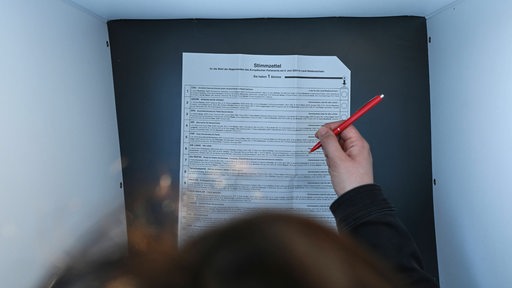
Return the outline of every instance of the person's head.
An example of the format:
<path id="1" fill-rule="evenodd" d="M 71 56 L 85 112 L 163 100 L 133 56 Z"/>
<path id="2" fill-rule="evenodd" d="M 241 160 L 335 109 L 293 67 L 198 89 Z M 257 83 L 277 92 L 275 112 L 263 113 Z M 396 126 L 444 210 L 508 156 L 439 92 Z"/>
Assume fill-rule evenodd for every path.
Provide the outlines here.
<path id="1" fill-rule="evenodd" d="M 340 287 L 399 287 L 396 275 L 370 255 L 348 235 L 341 235 L 313 221 L 302 217 L 276 213 L 268 213 L 246 217 L 207 232 L 188 242 L 180 253 L 180 273 L 185 287 L 233 288 L 237 287 L 289 287 L 300 288 L 313 287 L 317 288 Z"/>
<path id="2" fill-rule="evenodd" d="M 163 249 L 156 241 L 143 252 L 130 248 L 130 253 L 117 258 L 85 264 L 78 259 L 47 287 L 60 288 L 102 287 L 109 288 L 173 287 L 184 288 L 260 288 L 287 287 L 302 288 L 313 287 L 318 288 L 343 287 L 400 287 L 397 276 L 380 262 L 370 255 L 348 235 L 340 234 L 313 221 L 302 217 L 279 213 L 263 213 L 240 218 L 205 232 L 188 241 L 178 250 Z"/>

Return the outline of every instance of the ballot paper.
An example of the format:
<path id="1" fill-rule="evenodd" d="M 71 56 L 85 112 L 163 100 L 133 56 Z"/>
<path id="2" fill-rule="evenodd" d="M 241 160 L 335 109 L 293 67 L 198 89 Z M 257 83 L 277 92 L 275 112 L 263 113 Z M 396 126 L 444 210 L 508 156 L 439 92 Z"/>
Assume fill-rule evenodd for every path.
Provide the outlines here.
<path id="1" fill-rule="evenodd" d="M 202 231 L 240 216 L 262 211 L 275 211 L 296 213 L 319 221 L 334 228 L 336 224 L 328 207 L 336 197 L 331 184 L 322 150 L 309 154 L 309 150 L 317 141 L 314 135 L 318 128 L 324 123 L 348 118 L 350 111 L 350 71 L 336 56 L 263 55 L 183 53 L 181 156 L 179 216 L 178 234 L 180 243 Z"/>

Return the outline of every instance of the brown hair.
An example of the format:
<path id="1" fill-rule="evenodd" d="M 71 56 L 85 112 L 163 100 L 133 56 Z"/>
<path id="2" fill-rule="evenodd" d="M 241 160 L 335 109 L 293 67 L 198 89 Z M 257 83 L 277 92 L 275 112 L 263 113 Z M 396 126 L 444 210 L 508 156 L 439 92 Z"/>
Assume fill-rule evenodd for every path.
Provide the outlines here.
<path id="1" fill-rule="evenodd" d="M 247 287 L 289 287 L 300 288 L 313 287 L 317 288 L 344 287 L 397 287 L 401 286 L 394 273 L 360 247 L 351 237 L 345 234 L 341 235 L 311 220 L 287 214 L 273 213 L 266 213 L 243 218 L 207 232 L 192 240 L 186 244 L 180 254 L 181 275 L 184 287 L 232 288 Z"/>
<path id="2" fill-rule="evenodd" d="M 42 287 L 62 288 L 100 287 L 111 288 L 171 287 L 182 288 L 272 288 L 277 287 L 314 288 L 366 288 L 402 287 L 396 274 L 368 253 L 347 234 L 340 234 L 313 221 L 300 216 L 278 213 L 263 213 L 241 218 L 217 227 L 199 235 L 185 243 L 182 249 L 169 248 L 165 239 L 151 233 L 141 232 L 141 237 L 146 239 L 138 244 L 133 242 L 129 253 L 110 259 L 106 258 L 92 263 L 84 263 L 78 258 L 55 278 Z"/>

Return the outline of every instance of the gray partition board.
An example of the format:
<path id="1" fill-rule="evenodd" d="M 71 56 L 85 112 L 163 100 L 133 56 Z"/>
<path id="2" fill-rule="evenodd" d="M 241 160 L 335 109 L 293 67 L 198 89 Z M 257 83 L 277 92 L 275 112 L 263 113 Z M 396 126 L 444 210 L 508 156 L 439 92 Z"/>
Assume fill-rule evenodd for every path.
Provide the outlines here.
<path id="1" fill-rule="evenodd" d="M 351 71 L 351 108 L 352 112 L 376 94 L 383 93 L 387 96 L 380 106 L 357 121 L 356 126 L 370 143 L 374 160 L 375 181 L 382 186 L 387 196 L 396 208 L 399 216 L 416 241 L 422 253 L 427 271 L 437 276 L 437 264 L 432 195 L 429 83 L 426 20 L 421 17 L 384 17 L 376 18 L 247 19 L 223 20 L 115 20 L 108 23 L 114 78 L 115 94 L 123 170 L 124 185 L 129 221 L 139 218 L 154 226 L 176 229 L 179 173 L 180 168 L 181 88 L 182 52 L 288 55 L 331 55 L 339 57 Z M 170 194 L 158 193 L 162 177 L 171 181 Z"/>

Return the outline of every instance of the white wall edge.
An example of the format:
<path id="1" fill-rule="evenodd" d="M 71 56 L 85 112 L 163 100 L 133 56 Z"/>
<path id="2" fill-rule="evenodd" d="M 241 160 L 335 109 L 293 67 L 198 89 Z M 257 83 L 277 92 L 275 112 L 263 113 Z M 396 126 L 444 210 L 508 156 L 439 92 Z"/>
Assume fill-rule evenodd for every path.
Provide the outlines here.
<path id="1" fill-rule="evenodd" d="M 82 12 L 99 20 L 104 23 L 105 23 L 110 20 L 106 18 L 105 18 L 86 8 L 70 0 L 59 0 L 66 4 Z"/>
<path id="2" fill-rule="evenodd" d="M 438 9 L 424 17 L 428 20 L 432 17 L 433 17 L 445 11 L 446 10 L 450 9 L 467 0 L 457 0 L 453 2 Z"/>

